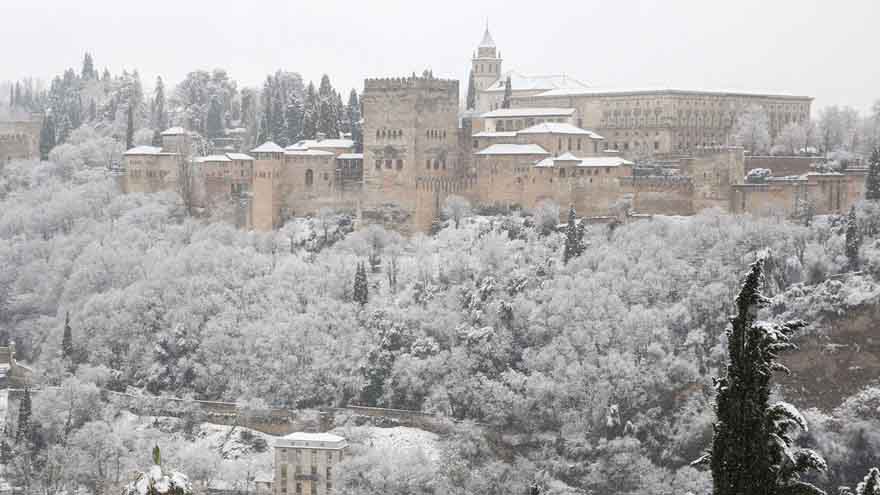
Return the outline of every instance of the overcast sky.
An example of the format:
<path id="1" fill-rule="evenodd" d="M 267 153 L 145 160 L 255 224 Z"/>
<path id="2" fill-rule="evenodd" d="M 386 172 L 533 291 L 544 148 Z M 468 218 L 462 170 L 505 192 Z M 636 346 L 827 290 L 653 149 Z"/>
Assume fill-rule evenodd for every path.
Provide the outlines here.
<path id="1" fill-rule="evenodd" d="M 278 68 L 300 72 L 307 79 L 318 79 L 327 72 L 338 89 L 362 88 L 363 77 L 401 76 L 431 68 L 436 76 L 466 80 L 470 57 L 481 38 L 486 20 L 504 59 L 504 68 L 527 73 L 566 73 L 592 86 L 607 88 L 670 87 L 685 89 L 728 89 L 783 92 L 816 97 L 812 111 L 829 104 L 851 105 L 864 112 L 880 95 L 880 33 L 880 7 L 877 0 L 672 0 L 668 1 L 604 0 L 533 1 L 507 0 L 357 1 L 239 0 L 0 0 L 0 81 L 32 76 L 46 78 L 71 65 L 79 70 L 83 52 L 91 51 L 100 70 L 139 69 L 146 87 L 152 87 L 156 74 L 173 83 L 195 68 L 225 67 L 240 85 L 256 85 Z"/>

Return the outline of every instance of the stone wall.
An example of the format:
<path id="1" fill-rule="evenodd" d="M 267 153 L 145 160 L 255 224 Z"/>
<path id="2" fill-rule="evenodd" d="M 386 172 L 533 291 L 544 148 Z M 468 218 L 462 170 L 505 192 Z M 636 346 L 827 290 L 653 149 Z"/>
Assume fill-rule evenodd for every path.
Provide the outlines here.
<path id="1" fill-rule="evenodd" d="M 40 154 L 39 145 L 40 132 L 42 125 L 42 118 L 39 116 L 35 116 L 28 120 L 4 121 L 0 122 L 0 163 L 4 163 L 14 159 L 39 159 Z"/>
<path id="2" fill-rule="evenodd" d="M 799 176 L 814 171 L 812 165 L 819 159 L 814 157 L 792 156 L 745 156 L 745 173 L 757 168 L 770 169 L 773 177 Z"/>
<path id="3" fill-rule="evenodd" d="M 632 196 L 632 209 L 639 214 L 672 215 L 691 215 L 695 213 L 694 200 L 694 190 L 693 183 L 689 177 L 675 176 L 650 176 L 644 177 L 637 176 L 621 179 L 624 189 L 630 191 Z"/>

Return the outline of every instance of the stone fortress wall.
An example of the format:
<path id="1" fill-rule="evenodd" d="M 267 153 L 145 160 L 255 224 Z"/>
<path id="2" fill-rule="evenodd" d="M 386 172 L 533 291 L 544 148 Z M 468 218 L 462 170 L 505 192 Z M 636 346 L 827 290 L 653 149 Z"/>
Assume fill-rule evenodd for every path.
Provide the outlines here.
<path id="1" fill-rule="evenodd" d="M 42 126 L 42 116 L 34 115 L 29 119 L 0 121 L 0 163 L 5 163 L 15 159 L 36 159 L 40 157 L 39 142 L 40 131 Z"/>
<path id="2" fill-rule="evenodd" d="M 815 213 L 841 213 L 862 196 L 865 171 L 854 169 L 839 173 L 818 173 L 811 159 L 746 157 L 741 148 L 726 145 L 736 115 L 750 104 L 766 108 L 774 135 L 788 123 L 808 119 L 812 98 L 799 96 L 675 90 L 601 91 L 563 76 L 528 76 L 502 71 L 502 60 L 487 30 L 472 60 L 478 110 L 461 113 L 459 81 L 436 78 L 428 71 L 419 76 L 365 80 L 362 94 L 363 150 L 356 154 L 353 141 L 334 137 L 305 140 L 285 148 L 267 142 L 245 154 L 230 154 L 198 158 L 192 177 L 197 202 L 204 207 L 234 202 L 240 227 L 264 230 L 279 228 L 290 217 L 318 215 L 325 209 L 349 212 L 358 224 L 377 223 L 407 233 L 427 230 L 438 217 L 445 199 L 454 193 L 480 205 L 531 209 L 545 199 L 576 208 L 579 215 L 606 218 L 626 212 L 641 214 L 690 215 L 711 207 L 734 213 L 790 215 L 809 205 Z M 166 130 L 161 148 L 139 147 L 126 153 L 126 192 L 145 192 L 179 189 L 182 151 L 188 139 L 185 129 Z M 744 181 L 747 170 L 766 164 L 776 175 L 798 175 L 784 179 L 772 177 L 758 183 Z M 505 78 L 512 80 L 512 108 L 499 109 Z M 637 169 L 632 159 L 664 164 L 660 167 Z"/>

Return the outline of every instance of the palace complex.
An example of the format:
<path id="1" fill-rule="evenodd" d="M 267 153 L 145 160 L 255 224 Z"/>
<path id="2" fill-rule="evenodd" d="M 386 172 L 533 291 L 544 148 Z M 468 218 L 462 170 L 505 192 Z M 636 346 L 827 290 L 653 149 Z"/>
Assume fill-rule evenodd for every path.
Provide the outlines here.
<path id="1" fill-rule="evenodd" d="M 545 200 L 575 207 L 579 215 L 605 218 L 623 213 L 688 215 L 710 207 L 734 213 L 789 215 L 806 206 L 816 213 L 843 212 L 863 194 L 865 170 L 830 172 L 814 168 L 812 157 L 786 157 L 784 162 L 760 163 L 729 142 L 733 124 L 742 109 L 756 104 L 766 109 L 773 135 L 788 123 L 809 120 L 811 97 L 679 90 L 598 90 L 567 76 L 525 76 L 514 71 L 503 72 L 501 57 L 487 29 L 471 61 L 475 109 L 461 108 L 459 81 L 436 78 L 427 71 L 423 76 L 365 80 L 361 101 L 363 109 L 363 151 L 358 153 L 352 140 L 334 136 L 320 136 L 283 148 L 269 141 L 247 152 L 191 158 L 191 133 L 179 127 L 162 132 L 162 147 L 142 146 L 126 151 L 125 192 L 179 191 L 184 198 L 205 207 L 233 206 L 240 226 L 264 231 L 278 228 L 291 216 L 312 215 L 325 208 L 351 212 L 359 222 L 381 223 L 401 231 L 425 231 L 437 217 L 448 195 L 459 195 L 479 205 L 530 209 Z M 786 174 L 752 174 L 746 180 L 748 170 L 760 167 Z M 503 105 L 508 79 L 510 83 L 509 105 Z"/>

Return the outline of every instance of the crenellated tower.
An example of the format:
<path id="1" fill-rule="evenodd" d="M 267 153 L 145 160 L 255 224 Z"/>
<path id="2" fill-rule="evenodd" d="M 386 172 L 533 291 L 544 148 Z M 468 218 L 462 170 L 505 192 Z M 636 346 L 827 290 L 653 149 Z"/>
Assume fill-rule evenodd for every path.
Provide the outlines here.
<path id="1" fill-rule="evenodd" d="M 459 99 L 459 82 L 454 80 L 437 79 L 427 71 L 420 77 L 366 79 L 362 99 L 364 121 L 363 180 L 364 201 L 362 206 L 365 219 L 370 220 L 369 216 L 387 217 L 391 209 L 395 215 L 407 216 L 406 223 L 415 229 L 424 230 L 429 226 L 436 201 L 431 202 L 419 197 L 419 185 L 427 179 L 451 178 L 465 173 L 459 150 L 458 121 Z"/>

